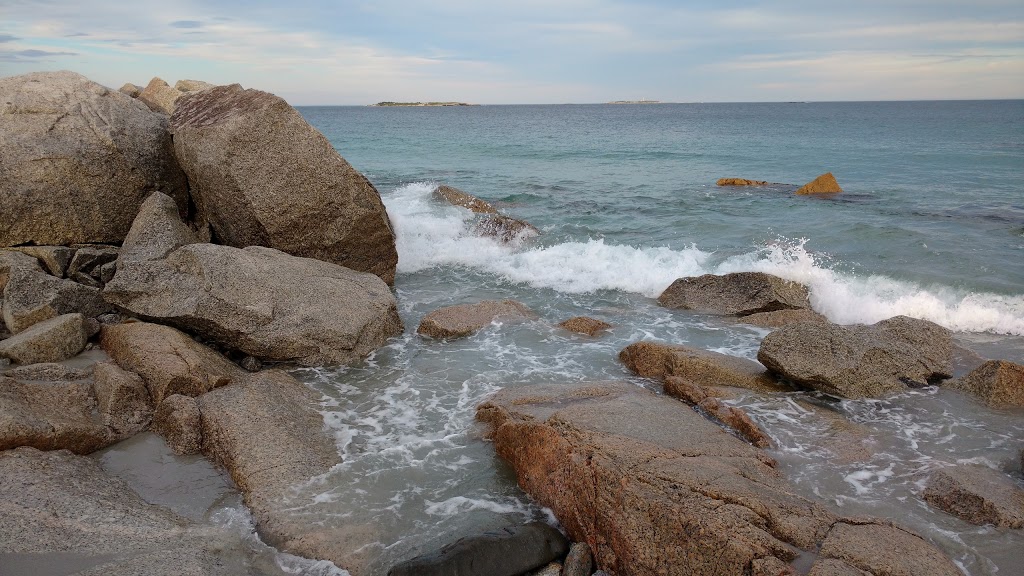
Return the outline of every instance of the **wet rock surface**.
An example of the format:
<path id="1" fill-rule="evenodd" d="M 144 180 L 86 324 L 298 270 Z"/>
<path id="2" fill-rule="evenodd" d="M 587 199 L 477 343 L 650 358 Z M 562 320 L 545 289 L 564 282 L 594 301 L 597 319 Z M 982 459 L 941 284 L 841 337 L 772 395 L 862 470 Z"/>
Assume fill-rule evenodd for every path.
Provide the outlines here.
<path id="1" fill-rule="evenodd" d="M 331 262 L 357 271 L 370 272 L 392 285 L 397 261 L 394 233 L 379 194 L 371 183 L 338 154 L 327 139 L 309 125 L 296 110 L 277 96 L 257 90 L 245 90 L 236 84 L 187 93 L 179 100 L 171 120 L 175 151 L 189 179 L 192 195 L 201 217 L 210 223 L 220 241 L 234 247 L 267 246 L 298 256 Z"/>
<path id="2" fill-rule="evenodd" d="M 832 526 L 819 551 L 819 559 L 816 564 L 827 562 L 825 569 L 838 570 L 851 568 L 875 575 L 898 576 L 926 575 L 941 576 L 962 576 L 961 571 L 937 549 L 920 536 L 887 522 L 867 519 L 845 519 Z M 846 574 L 840 571 L 834 574 Z M 841 567 L 839 562 L 847 566 Z"/>
<path id="3" fill-rule="evenodd" d="M 419 557 L 395 566 L 388 571 L 388 576 L 446 576 L 456 574 L 486 574 L 490 576 L 517 576 L 528 572 L 563 556 L 569 551 L 569 544 L 558 530 L 544 523 L 535 522 L 530 524 L 461 539 L 443 548 L 437 552 Z"/>
<path id="4" fill-rule="evenodd" d="M 935 471 L 929 478 L 923 496 L 929 504 L 960 518 L 969 523 L 978 525 L 991 524 L 1001 528 L 1024 528 L 1024 491 L 1007 475 L 982 465 L 960 465 Z"/>
<path id="5" fill-rule="evenodd" d="M 1024 365 L 1002 360 L 990 360 L 973 370 L 963 378 L 951 381 L 948 386 L 970 393 L 978 397 L 991 406 L 1000 408 L 1013 407 L 1024 407 Z"/>
<path id="6" fill-rule="evenodd" d="M 658 298 L 659 304 L 668 308 L 741 316 L 778 310 L 810 308 L 806 286 L 761 272 L 741 272 L 722 275 L 708 274 L 696 277 L 678 278 Z"/>
<path id="7" fill-rule="evenodd" d="M 4 173 L 4 185 L 0 189 L 0 247 L 23 244 L 50 245 L 96 242 L 121 242 L 142 202 L 151 190 L 160 189 L 172 196 L 183 210 L 185 206 L 186 180 L 174 157 L 166 117 L 155 114 L 140 102 L 95 83 L 74 72 L 38 72 L 0 79 L 0 102 L 6 103 L 0 113 L 0 173 Z"/>
<path id="8" fill-rule="evenodd" d="M 769 182 L 765 181 L 754 180 L 731 177 L 724 178 L 721 178 L 716 181 L 716 186 L 765 186 L 770 184 Z"/>
<path id="9" fill-rule="evenodd" d="M 788 386 L 781 384 L 767 372 L 761 364 L 747 359 L 681 345 L 645 341 L 632 344 L 620 352 L 619 359 L 629 368 L 641 376 L 658 379 L 674 376 L 681 377 L 705 388 L 715 388 L 723 386 L 739 387 L 761 392 L 775 392 L 792 390 Z"/>
<path id="10" fill-rule="evenodd" d="M 598 319 L 582 316 L 577 316 L 564 321 L 558 324 L 558 326 L 567 330 L 589 336 L 594 336 L 613 327 L 611 324 Z"/>
<path id="11" fill-rule="evenodd" d="M 773 372 L 796 384 L 850 399 L 879 397 L 906 390 L 910 387 L 922 387 L 949 377 L 952 372 L 952 340 L 948 330 L 928 321 L 898 316 L 872 325 L 841 326 L 832 324 L 800 323 L 786 326 L 769 334 L 763 340 L 758 353 L 758 360 Z"/>
<path id="12" fill-rule="evenodd" d="M 505 244 L 520 242 L 529 238 L 540 236 L 540 231 L 528 222 L 499 214 L 492 214 L 484 217 L 474 227 L 474 233 L 481 236 L 493 238 Z"/>
<path id="13" fill-rule="evenodd" d="M 495 321 L 501 319 L 529 319 L 537 317 L 527 306 L 512 300 L 484 301 L 472 304 L 464 304 L 445 307 L 433 311 L 424 316 L 417 330 L 420 335 L 441 339 L 459 338 L 469 336 Z"/>
<path id="14" fill-rule="evenodd" d="M 493 206 L 487 202 L 453 187 L 445 185 L 440 185 L 433 193 L 434 198 L 444 201 L 456 206 L 468 209 L 475 213 L 488 214 L 497 214 L 498 210 Z"/>

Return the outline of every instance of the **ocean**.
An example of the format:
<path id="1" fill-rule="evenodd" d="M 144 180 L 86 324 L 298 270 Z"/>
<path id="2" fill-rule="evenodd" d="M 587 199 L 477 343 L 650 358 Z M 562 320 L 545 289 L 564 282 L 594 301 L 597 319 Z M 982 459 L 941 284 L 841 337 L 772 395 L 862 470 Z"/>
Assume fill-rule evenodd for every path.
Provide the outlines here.
<path id="1" fill-rule="evenodd" d="M 473 419 L 475 405 L 500 388 L 525 384 L 623 379 L 659 391 L 658 384 L 634 376 L 617 361 L 618 351 L 637 340 L 660 339 L 753 359 L 766 331 L 722 318 L 660 308 L 654 298 L 677 277 L 759 270 L 809 285 L 813 308 L 838 323 L 871 323 L 900 314 L 931 320 L 954 331 L 959 343 L 981 356 L 1024 363 L 1024 101 L 486 106 L 433 108 L 301 107 L 300 113 L 379 189 L 396 231 L 399 259 L 395 290 L 407 332 L 356 367 L 294 371 L 323 394 L 322 411 L 346 462 L 296 493 L 297 502 L 312 520 L 362 527 L 375 570 L 484 529 L 551 515 L 518 489 L 511 471 L 496 455 Z M 881 400 L 837 401 L 801 392 L 768 397 L 746 392 L 727 402 L 745 408 L 778 444 L 771 452 L 796 491 L 847 515 L 866 514 L 894 519 L 939 545 L 970 575 L 1022 574 L 1023 532 L 973 526 L 931 508 L 919 497 L 929 471 L 971 461 L 1013 472 L 1023 487 L 1019 453 L 1024 446 L 1024 411 L 991 409 L 949 390 L 928 388 Z M 444 342 L 420 338 L 414 332 L 423 314 L 445 305 L 503 298 L 517 299 L 539 313 L 536 321 L 496 324 L 466 339 Z M 541 236 L 509 246 L 472 234 L 473 214 L 431 198 L 437 184 L 453 185 L 539 227 Z M 553 325 L 576 314 L 597 317 L 615 325 L 606 335 L 594 339 L 566 332 Z M 834 174 L 845 193 L 826 197 L 794 196 L 794 189 L 828 170 Z M 776 183 L 756 188 L 716 187 L 720 177 L 742 177 Z"/>

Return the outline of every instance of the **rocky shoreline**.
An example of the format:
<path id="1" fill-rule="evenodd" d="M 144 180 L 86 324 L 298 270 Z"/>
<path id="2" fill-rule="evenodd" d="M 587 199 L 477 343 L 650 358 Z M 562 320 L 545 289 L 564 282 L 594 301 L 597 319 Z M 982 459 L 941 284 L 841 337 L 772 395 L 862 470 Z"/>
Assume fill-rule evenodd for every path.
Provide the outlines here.
<path id="1" fill-rule="evenodd" d="M 285 553 L 332 563 L 356 576 L 383 573 L 373 556 L 374 527 L 326 521 L 295 500 L 293 487 L 323 476 L 343 461 L 318 409 L 319 396 L 279 367 L 353 365 L 405 332 L 393 287 L 398 256 L 391 221 L 376 189 L 285 101 L 263 91 L 185 81 L 110 90 L 72 72 L 0 78 L 3 108 L 0 132 L 0 284 L 3 319 L 0 352 L 0 559 L 64 552 L 90 558 L 92 573 L 234 573 L 216 559 L 222 535 L 145 500 L 83 456 L 152 430 L 178 454 L 201 454 L 227 472 L 240 490 L 262 539 Z M 474 536 L 392 567 L 390 574 L 456 574 L 459 566 L 488 566 L 491 574 L 799 574 L 959 574 L 958 567 L 928 540 L 885 519 L 850 518 L 795 494 L 769 454 L 771 430 L 727 402 L 735 388 L 770 395 L 812 390 L 840 398 L 877 398 L 929 385 L 959 389 L 996 408 L 1024 408 L 1024 367 L 1007 361 L 976 362 L 957 373 L 950 332 L 927 321 L 898 316 L 870 326 L 837 326 L 812 311 L 806 287 L 759 272 L 677 279 L 657 300 L 680 314 L 710 314 L 771 328 L 754 362 L 673 343 L 639 341 L 620 351 L 619 360 L 638 375 L 661 383 L 662 395 L 620 381 L 509 387 L 476 408 L 498 455 L 511 465 L 523 490 L 552 510 L 572 543 L 547 526 Z M 1006 472 L 965 467 L 934 473 L 922 500 L 969 522 L 1021 529 L 1024 493 Z M 517 301 L 472 301 L 426 313 L 416 332 L 443 345 L 499 321 L 549 321 Z M 434 199 L 474 212 L 474 233 L 508 245 L 529 242 L 540 230 L 463 191 L 440 185 Z M 576 317 L 558 325 L 582 339 L 598 338 L 612 326 L 599 319 Z M 91 356 L 77 368 L 65 363 L 83 352 Z"/>

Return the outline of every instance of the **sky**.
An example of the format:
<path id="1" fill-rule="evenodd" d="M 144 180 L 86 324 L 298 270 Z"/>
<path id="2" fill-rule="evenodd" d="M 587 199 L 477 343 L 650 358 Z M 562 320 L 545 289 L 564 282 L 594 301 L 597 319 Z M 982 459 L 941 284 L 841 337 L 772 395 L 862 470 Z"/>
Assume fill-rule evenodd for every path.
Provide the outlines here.
<path id="1" fill-rule="evenodd" d="M 143 86 L 155 75 L 167 80 L 198 79 L 217 84 L 238 83 L 278 94 L 293 104 L 368 104 L 380 101 L 459 101 L 484 104 L 519 103 L 581 103 L 647 99 L 675 102 L 907 100 L 1024 98 L 1024 0 L 864 0 L 715 1 L 525 0 L 375 0 L 371 1 L 283 0 L 228 1 L 222 0 L 84 0 L 78 1 L 0 0 L 0 77 L 45 70 L 73 70 L 114 89 L 128 81 Z"/>

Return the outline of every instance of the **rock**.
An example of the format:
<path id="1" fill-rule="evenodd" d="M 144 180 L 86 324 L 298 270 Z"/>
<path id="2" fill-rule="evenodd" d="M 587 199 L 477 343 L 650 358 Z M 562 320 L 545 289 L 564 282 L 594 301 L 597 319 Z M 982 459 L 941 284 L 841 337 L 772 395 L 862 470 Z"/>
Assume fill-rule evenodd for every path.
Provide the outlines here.
<path id="1" fill-rule="evenodd" d="M 202 420 L 199 402 L 196 398 L 178 394 L 174 394 L 165 398 L 159 405 L 153 416 L 152 427 L 153 431 L 163 437 L 169 446 L 176 454 L 183 455 L 198 454 L 202 448 Z"/>
<path id="2" fill-rule="evenodd" d="M 173 154 L 166 118 L 152 113 L 141 103 L 74 73 L 65 71 L 34 73 L 0 79 L 0 126 L 0 169 L 4 184 L 0 190 L 0 247 L 25 244 L 48 245 L 69 245 L 75 243 L 120 243 L 143 200 L 153 189 L 160 189 L 174 198 L 183 212 L 186 206 L 187 182 Z"/>
<path id="3" fill-rule="evenodd" d="M 697 277 L 678 278 L 658 298 L 659 304 L 667 308 L 691 310 L 702 312 L 744 316 L 761 312 L 789 309 L 810 308 L 806 286 L 761 272 L 739 272 L 719 276 L 709 274 Z"/>
<path id="4" fill-rule="evenodd" d="M 262 364 L 259 359 L 252 356 L 247 356 L 239 362 L 240 367 L 244 369 L 249 372 L 259 372 L 262 368 Z"/>
<path id="5" fill-rule="evenodd" d="M 354 270 L 373 273 L 392 285 L 398 258 L 393 230 L 378 192 L 369 181 L 338 154 L 328 140 L 308 124 L 299 113 L 278 96 L 255 90 L 244 90 L 237 84 L 188 93 L 179 101 L 171 122 L 176 153 L 187 174 L 199 215 L 210 223 L 220 242 L 234 247 L 267 246 L 298 256 L 335 263 Z"/>
<path id="6" fill-rule="evenodd" d="M 145 382 L 154 405 L 159 406 L 164 399 L 173 394 L 196 396 L 245 377 L 245 373 L 234 364 L 213 350 L 194 341 L 187 335 L 171 327 L 142 322 L 133 322 L 115 325 L 104 325 L 101 334 L 101 346 L 121 368 L 137 373 Z"/>
<path id="7" fill-rule="evenodd" d="M 591 576 L 593 569 L 593 560 L 590 548 L 585 542 L 574 542 L 570 547 L 569 552 L 565 559 L 562 576 Z"/>
<path id="8" fill-rule="evenodd" d="M 504 244 L 515 243 L 540 235 L 540 231 L 535 227 L 527 222 L 498 214 L 484 216 L 474 227 L 474 233 L 481 236 L 494 238 Z"/>
<path id="9" fill-rule="evenodd" d="M 786 326 L 767 335 L 760 346 L 758 360 L 770 370 L 794 383 L 838 396 L 854 399 L 878 397 L 905 390 L 909 387 L 921 387 L 949 377 L 952 369 L 952 341 L 949 331 L 928 321 L 899 316 L 868 326 L 862 325 L 840 326 L 832 324 L 800 323 Z"/>
<path id="10" fill-rule="evenodd" d="M 743 323 L 766 328 L 779 328 L 791 324 L 801 322 L 805 322 L 828 323 L 829 321 L 826 317 L 810 309 L 788 309 L 768 312 L 763 312 L 742 316 L 738 321 Z"/>
<path id="11" fill-rule="evenodd" d="M 774 557 L 788 563 L 797 556 L 797 549 L 814 550 L 836 518 L 821 505 L 793 494 L 763 452 L 735 438 L 679 402 L 626 383 L 525 386 L 504 389 L 478 408 L 477 419 L 490 424 L 496 452 L 514 468 L 520 485 L 543 506 L 550 507 L 571 538 L 590 545 L 597 565 L 619 576 L 650 574 L 678 575 L 745 574 L 755 559 Z"/>
<path id="12" fill-rule="evenodd" d="M 1000 408 L 1011 407 L 1024 407 L 1024 365 L 1002 360 L 989 360 L 961 379 L 952 381 L 949 386 L 977 396 L 991 406 Z"/>
<path id="13" fill-rule="evenodd" d="M 574 332 L 590 336 L 594 336 L 598 333 L 605 330 L 610 329 L 612 325 L 603 321 L 589 317 L 577 316 L 562 322 L 558 326 L 564 329 Z"/>
<path id="14" fill-rule="evenodd" d="M 127 95 L 132 98 L 138 98 L 144 88 L 140 87 L 131 83 L 125 83 L 118 91 Z"/>
<path id="15" fill-rule="evenodd" d="M 518 576 L 542 566 L 565 555 L 569 548 L 568 542 L 558 530 L 544 523 L 535 522 L 528 524 L 486 533 L 480 536 L 460 539 L 436 552 L 418 557 L 393 567 L 388 572 L 388 576 L 446 576 L 460 574 L 485 574 L 489 576 Z"/>
<path id="16" fill-rule="evenodd" d="M 243 249 L 207 244 L 188 244 L 171 253 L 166 259 L 120 268 L 112 281 L 104 288 L 105 299 L 140 317 L 174 325 L 200 334 L 205 338 L 264 360 L 297 362 L 304 365 L 349 364 L 358 361 L 403 330 L 394 295 L 380 278 L 329 263 L 291 256 L 277 250 L 254 246 Z"/>
<path id="17" fill-rule="evenodd" d="M 93 375 L 93 366 L 86 368 L 77 368 L 57 363 L 36 363 L 9 369 L 3 375 L 21 381 L 65 382 L 90 379 Z"/>
<path id="18" fill-rule="evenodd" d="M 844 192 L 831 172 L 823 174 L 796 190 L 795 194 L 801 195 L 816 194 L 831 194 Z"/>
<path id="19" fill-rule="evenodd" d="M 215 85 L 199 80 L 193 80 L 183 79 L 177 81 L 174 87 L 177 90 L 183 93 L 188 92 L 194 92 L 204 90 L 215 87 Z"/>
<path id="20" fill-rule="evenodd" d="M 871 576 L 873 575 L 856 568 L 840 560 L 830 559 L 816 560 L 807 576 Z"/>
<path id="21" fill-rule="evenodd" d="M 124 370 L 112 362 L 100 362 L 93 367 L 94 381 L 94 389 L 99 413 L 103 424 L 111 429 L 114 434 L 121 438 L 127 438 L 148 428 L 153 415 L 153 408 L 150 394 L 142 378 L 136 374 Z"/>
<path id="22" fill-rule="evenodd" d="M 757 425 L 744 410 L 723 404 L 719 399 L 709 396 L 696 403 L 697 406 L 729 428 L 733 430 L 742 438 L 759 448 L 768 448 L 773 446 L 770 436 Z M 667 392 L 669 387 L 665 386 Z"/>
<path id="23" fill-rule="evenodd" d="M 779 383 L 757 362 L 737 357 L 685 346 L 644 341 L 632 344 L 621 351 L 619 355 L 620 361 L 640 376 L 657 379 L 663 379 L 669 376 L 682 377 L 702 387 L 709 388 L 728 386 L 748 389 L 760 392 L 771 392 L 788 391 L 792 389 Z"/>
<path id="24" fill-rule="evenodd" d="M 138 96 L 138 99 L 147 105 L 152 111 L 170 115 L 174 112 L 176 101 L 182 96 L 182 92 L 172 87 L 165 81 L 155 76 Z"/>
<path id="25" fill-rule="evenodd" d="M 57 278 L 40 271 L 19 271 L 12 273 L 4 290 L 3 318 L 8 328 L 14 333 L 18 333 L 37 323 L 63 314 L 78 313 L 91 318 L 112 310 L 112 306 L 105 302 L 99 290 L 73 281 Z"/>
<path id="26" fill-rule="evenodd" d="M 99 266 L 115 261 L 119 253 L 119 248 L 112 246 L 85 246 L 80 248 L 75 252 L 73 257 L 67 270 L 68 277 L 75 278 L 76 274 L 92 275 L 93 270 Z"/>
<path id="27" fill-rule="evenodd" d="M 103 264 L 95 269 L 94 272 L 101 284 L 104 285 L 113 279 L 117 269 L 117 262 L 115 261 Z"/>
<path id="28" fill-rule="evenodd" d="M 463 304 L 440 308 L 429 313 L 423 317 L 417 331 L 420 335 L 436 338 L 461 338 L 472 334 L 499 319 L 531 319 L 537 317 L 527 306 L 512 300 L 484 301 L 473 304 Z"/>
<path id="29" fill-rule="evenodd" d="M 143 203 L 128 233 L 117 258 L 120 266 L 125 267 L 138 263 L 164 259 L 172 252 L 183 246 L 201 242 L 198 234 L 180 220 L 173 198 L 159 192 L 154 192 Z"/>
<path id="30" fill-rule="evenodd" d="M 67 269 L 75 252 L 74 248 L 62 246 L 20 246 L 8 249 L 20 252 L 37 259 L 45 268 L 48 273 L 59 278 L 66 276 Z M 3 282 L 0 282 L 0 291 L 3 287 Z"/>
<path id="31" fill-rule="evenodd" d="M 923 495 L 925 502 L 975 525 L 992 524 L 999 528 L 1024 528 L 1024 491 L 1007 475 L 982 465 L 961 465 L 937 470 L 931 474 Z"/>
<path id="32" fill-rule="evenodd" d="M 51 382 L 20 381 L 0 375 L 0 451 L 25 446 L 46 450 L 66 449 L 79 454 L 87 454 L 111 444 L 118 440 L 94 413 L 96 405 L 91 381 Z"/>
<path id="33" fill-rule="evenodd" d="M 455 188 L 446 185 L 442 185 L 433 191 L 433 197 L 456 206 L 468 209 L 475 213 L 488 214 L 498 214 L 497 209 L 487 202 L 480 199 Z"/>
<path id="34" fill-rule="evenodd" d="M 792 566 L 781 560 L 775 557 L 754 559 L 751 564 L 751 576 L 798 576 L 797 572 Z"/>
<path id="35" fill-rule="evenodd" d="M 341 461 L 333 439 L 324 432 L 323 418 L 317 410 L 320 396 L 283 372 L 270 370 L 199 396 L 199 406 L 203 422 L 202 437 L 204 454 L 227 470 L 242 492 L 264 541 L 282 551 L 310 558 L 327 559 L 359 576 L 358 566 L 363 542 L 355 546 L 344 538 L 345 527 L 333 532 L 329 522 L 311 523 L 303 511 L 292 508 L 290 498 L 294 486 L 325 473 Z"/>
<path id="36" fill-rule="evenodd" d="M 240 541 L 237 529 L 195 524 L 163 507 L 147 503 L 125 482 L 104 473 L 97 461 L 64 451 L 42 452 L 29 447 L 0 453 L 0 558 L 4 558 L 4 574 L 75 574 L 85 576 L 225 576 L 280 574 L 280 570 L 263 568 L 246 557 L 247 545 Z"/>
<path id="37" fill-rule="evenodd" d="M 87 342 L 84 319 L 81 314 L 74 313 L 63 315 L 40 322 L 10 338 L 0 341 L 0 357 L 4 357 L 20 364 L 30 364 L 42 362 L 57 362 L 75 356 L 84 349 Z"/>
<path id="38" fill-rule="evenodd" d="M 4 290 L 12 273 L 21 272 L 41 272 L 42 270 L 37 260 L 31 256 L 12 250 L 0 250 L 0 293 Z"/>
<path id="39" fill-rule="evenodd" d="M 853 568 L 875 575 L 898 576 L 962 576 L 960 570 L 937 549 L 919 536 L 890 523 L 868 520 L 845 519 L 832 526 L 819 552 L 819 559 L 812 568 L 812 575 L 818 564 L 832 560 L 838 560 Z M 842 575 L 847 573 L 839 571 L 831 574 Z M 837 566 L 830 561 L 831 566 Z"/>
<path id="40" fill-rule="evenodd" d="M 551 562 L 546 566 L 537 571 L 532 573 L 533 576 L 561 576 L 562 572 L 562 565 L 558 562 Z"/>
<path id="41" fill-rule="evenodd" d="M 770 184 L 766 181 L 761 181 L 738 178 L 719 178 L 716 183 L 717 186 L 765 186 Z"/>

